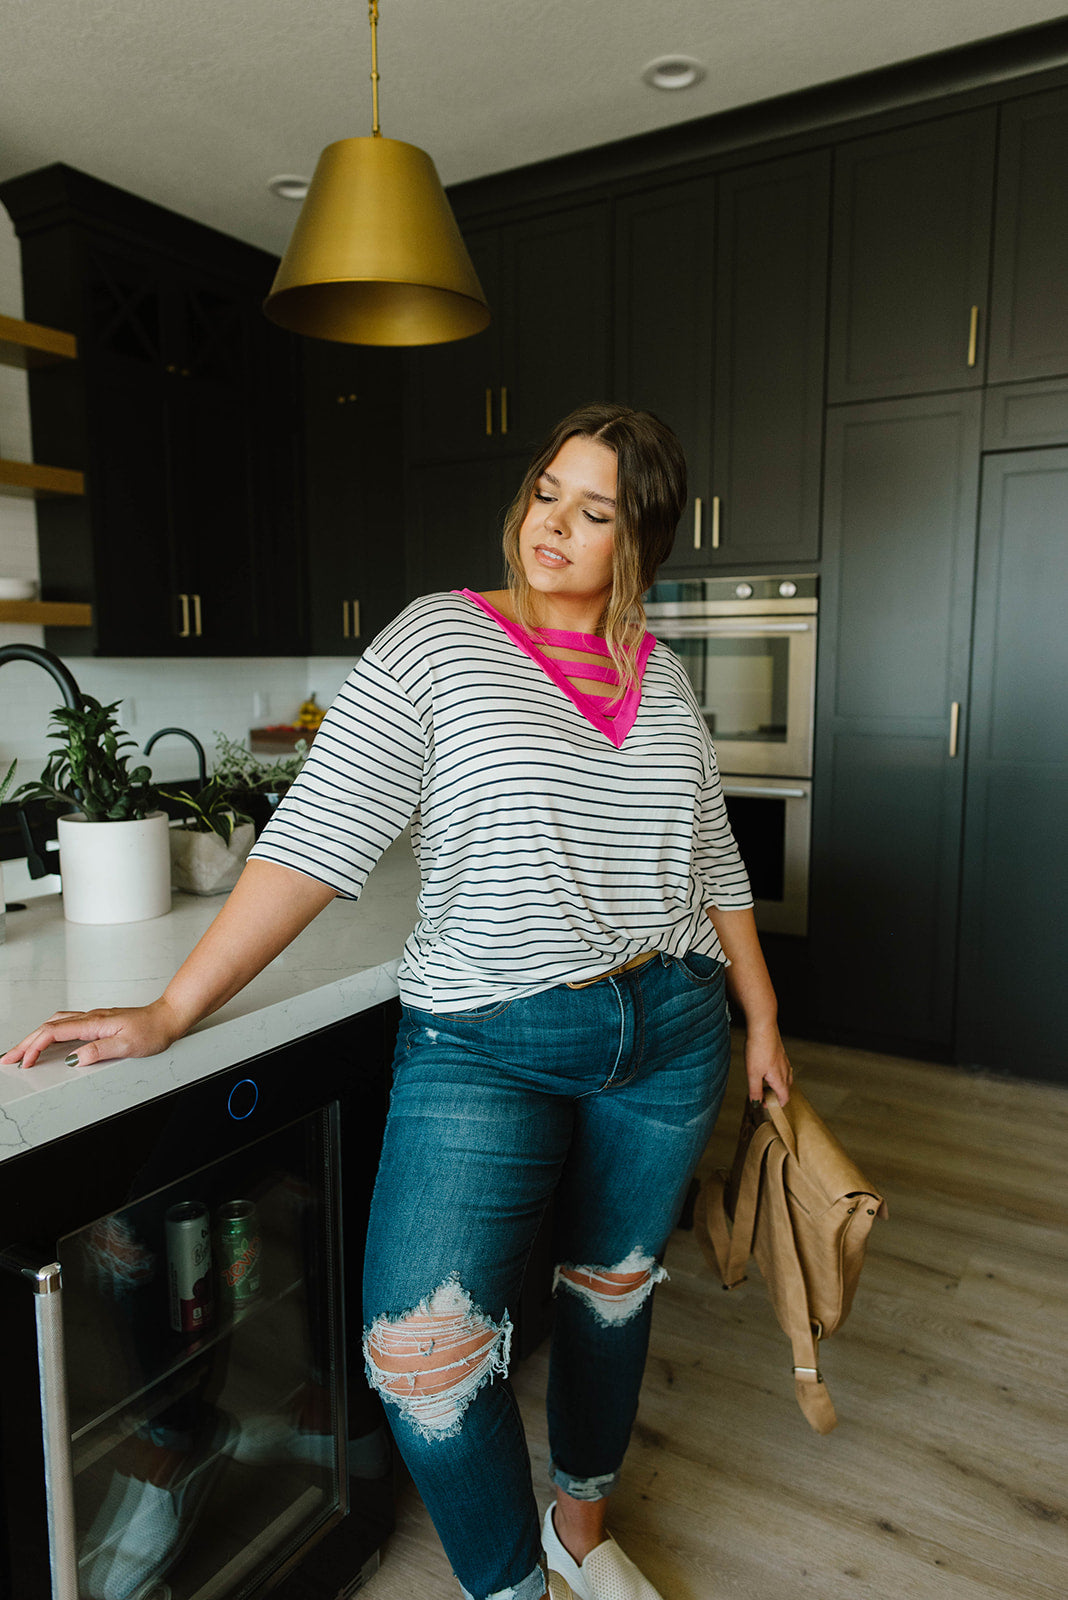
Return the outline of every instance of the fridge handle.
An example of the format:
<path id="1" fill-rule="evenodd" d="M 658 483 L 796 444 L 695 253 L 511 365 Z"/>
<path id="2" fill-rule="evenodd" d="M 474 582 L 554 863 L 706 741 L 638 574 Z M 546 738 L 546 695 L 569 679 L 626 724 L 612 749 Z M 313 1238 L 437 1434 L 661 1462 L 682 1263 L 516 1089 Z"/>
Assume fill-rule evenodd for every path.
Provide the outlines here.
<path id="1" fill-rule="evenodd" d="M 78 1600 L 79 1595 L 70 1432 L 67 1395 L 63 1326 L 62 1271 L 57 1261 L 39 1267 L 28 1251 L 6 1248 L 0 1255 L 1 1265 L 20 1274 L 33 1288 L 36 1325 L 52 1600 Z"/>

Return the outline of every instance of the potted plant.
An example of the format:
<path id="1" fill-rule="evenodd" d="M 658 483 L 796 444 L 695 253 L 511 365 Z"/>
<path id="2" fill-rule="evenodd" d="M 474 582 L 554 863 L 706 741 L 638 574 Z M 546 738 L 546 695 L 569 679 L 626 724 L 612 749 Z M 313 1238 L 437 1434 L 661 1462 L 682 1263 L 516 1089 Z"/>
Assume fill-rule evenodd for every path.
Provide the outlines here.
<path id="1" fill-rule="evenodd" d="M 84 693 L 77 707 L 59 706 L 51 715 L 57 729 L 49 735 L 61 747 L 50 755 L 40 780 L 23 785 L 12 798 L 19 802 L 35 799 L 64 812 L 58 820 L 60 867 L 65 918 L 74 922 L 101 924 L 141 921 L 160 916 L 170 910 L 170 876 L 169 825 L 146 766 L 129 769 L 124 749 L 135 744 L 116 723 L 118 701 L 106 706 Z"/>
<path id="2" fill-rule="evenodd" d="M 197 793 L 161 791 L 162 795 L 188 811 L 189 815 L 170 827 L 171 879 L 173 888 L 200 895 L 213 895 L 229 891 L 235 884 L 254 841 L 254 829 L 251 817 L 236 807 L 230 791 L 217 772 Z"/>
<path id="3" fill-rule="evenodd" d="M 229 794 L 232 803 L 238 806 L 252 818 L 257 836 L 265 825 L 282 795 L 296 778 L 307 755 L 307 741 L 297 740 L 293 753 L 271 760 L 266 760 L 254 754 L 248 746 L 216 732 L 214 776 Z"/>
<path id="4" fill-rule="evenodd" d="M 6 904 L 4 895 L 2 861 L 0 864 L 0 944 L 4 943 L 6 935 Z M 16 770 L 17 762 L 13 760 L 6 773 L 0 781 L 0 803 L 3 803 L 11 784 Z"/>

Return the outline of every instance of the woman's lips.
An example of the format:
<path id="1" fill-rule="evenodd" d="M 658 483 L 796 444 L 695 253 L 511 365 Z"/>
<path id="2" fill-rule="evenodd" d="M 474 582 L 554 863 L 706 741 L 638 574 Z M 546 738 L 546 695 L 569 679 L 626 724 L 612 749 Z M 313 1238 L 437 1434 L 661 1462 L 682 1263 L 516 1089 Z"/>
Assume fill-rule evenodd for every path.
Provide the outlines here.
<path id="1" fill-rule="evenodd" d="M 562 554 L 549 547 L 542 545 L 537 545 L 534 550 L 535 557 L 541 564 L 558 569 L 570 563 Z"/>

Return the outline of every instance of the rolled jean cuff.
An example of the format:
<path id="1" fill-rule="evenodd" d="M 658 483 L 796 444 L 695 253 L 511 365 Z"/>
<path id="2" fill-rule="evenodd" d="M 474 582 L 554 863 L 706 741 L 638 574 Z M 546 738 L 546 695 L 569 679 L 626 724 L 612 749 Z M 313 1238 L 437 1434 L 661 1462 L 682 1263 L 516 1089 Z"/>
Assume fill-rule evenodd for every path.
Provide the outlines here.
<path id="1" fill-rule="evenodd" d="M 540 1563 L 517 1585 L 507 1587 L 486 1598 L 486 1600 L 541 1600 L 547 1589 L 547 1579 L 544 1564 Z M 482 1600 L 482 1597 L 473 1597 L 461 1582 L 460 1587 L 464 1600 Z"/>
<path id="2" fill-rule="evenodd" d="M 572 1498 L 581 1501 L 593 1502 L 606 1497 L 612 1493 L 619 1480 L 619 1472 L 587 1478 L 579 1478 L 567 1473 L 554 1462 L 550 1462 L 549 1474 L 550 1480 Z"/>

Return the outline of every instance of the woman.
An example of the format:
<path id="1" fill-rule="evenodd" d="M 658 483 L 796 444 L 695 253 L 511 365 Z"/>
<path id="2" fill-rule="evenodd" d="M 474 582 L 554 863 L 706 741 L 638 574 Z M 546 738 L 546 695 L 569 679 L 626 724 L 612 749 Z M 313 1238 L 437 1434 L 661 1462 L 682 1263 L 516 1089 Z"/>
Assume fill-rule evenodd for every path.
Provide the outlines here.
<path id="1" fill-rule="evenodd" d="M 563 419 L 534 459 L 505 523 L 509 590 L 430 595 L 413 603 L 367 649 L 326 718 L 300 778 L 266 830 L 227 905 L 159 1000 L 141 1009 L 58 1015 L 3 1059 L 30 1065 L 53 1040 L 89 1040 L 71 1059 L 82 1063 L 158 1052 L 236 993 L 337 894 L 354 897 L 383 849 L 410 820 L 421 876 L 419 922 L 404 951 L 394 1087 L 367 1242 L 364 1344 L 369 1381 L 383 1398 L 396 1438 L 469 1600 L 659 1600 L 654 1589 L 605 1532 L 605 1514 L 636 1411 L 660 1260 L 719 1109 L 729 1061 L 725 984 L 745 1012 L 748 1092 L 788 1098 L 791 1070 L 777 1030 L 776 1003 L 757 940 L 748 883 L 728 826 L 709 736 L 680 662 L 646 633 L 640 598 L 669 550 L 686 495 L 684 458 L 675 436 L 650 414 L 593 404 Z M 507 1381 L 510 1323 L 530 1245 L 553 1193 L 557 1299 L 548 1402 L 556 1498 L 540 1531 L 522 1425 Z"/>

